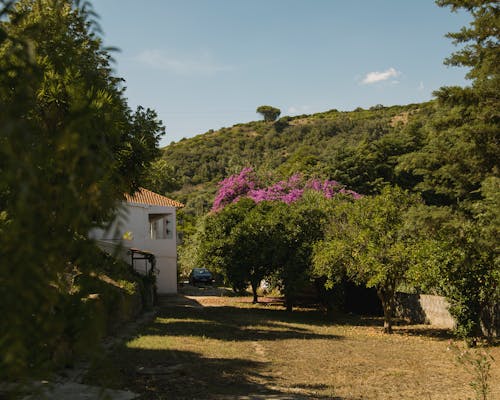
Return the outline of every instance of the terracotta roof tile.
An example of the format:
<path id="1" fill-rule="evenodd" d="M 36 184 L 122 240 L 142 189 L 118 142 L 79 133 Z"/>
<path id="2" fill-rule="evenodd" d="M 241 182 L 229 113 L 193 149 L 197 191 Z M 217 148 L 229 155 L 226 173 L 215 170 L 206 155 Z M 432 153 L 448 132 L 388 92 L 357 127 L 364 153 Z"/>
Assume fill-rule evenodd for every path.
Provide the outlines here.
<path id="1" fill-rule="evenodd" d="M 125 194 L 126 201 L 128 202 L 141 204 L 161 206 L 177 207 L 178 208 L 184 207 L 184 204 L 176 201 L 143 188 L 139 188 L 139 190 L 132 195 Z"/>

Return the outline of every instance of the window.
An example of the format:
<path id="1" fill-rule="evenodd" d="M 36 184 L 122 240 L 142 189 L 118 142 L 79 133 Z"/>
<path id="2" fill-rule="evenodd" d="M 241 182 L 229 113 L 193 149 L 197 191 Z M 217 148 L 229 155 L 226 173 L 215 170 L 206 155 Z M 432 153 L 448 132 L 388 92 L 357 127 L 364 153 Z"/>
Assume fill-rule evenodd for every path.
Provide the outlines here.
<path id="1" fill-rule="evenodd" d="M 149 214 L 150 237 L 155 240 L 160 239 L 171 239 L 173 236 L 173 223 L 171 214 Z"/>

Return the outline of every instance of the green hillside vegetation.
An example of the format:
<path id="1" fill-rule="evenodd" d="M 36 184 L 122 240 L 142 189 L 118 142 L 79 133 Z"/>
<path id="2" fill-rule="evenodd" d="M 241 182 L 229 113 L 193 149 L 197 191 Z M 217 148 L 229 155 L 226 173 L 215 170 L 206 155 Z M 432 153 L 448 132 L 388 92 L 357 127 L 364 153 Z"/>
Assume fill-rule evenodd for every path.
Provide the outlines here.
<path id="1" fill-rule="evenodd" d="M 156 174 L 163 174 L 161 179 L 150 179 L 151 189 L 164 193 L 186 203 L 186 211 L 200 215 L 210 208 L 219 181 L 251 165 L 260 176 L 265 177 L 271 172 L 275 178 L 284 178 L 298 172 L 307 177 L 314 177 L 334 179 L 361 193 L 366 194 L 377 192 L 384 182 L 396 183 L 404 186 L 411 178 L 408 174 L 394 171 L 398 156 L 415 150 L 421 146 L 421 139 L 418 132 L 425 120 L 435 113 L 436 102 L 386 107 L 378 105 L 367 110 L 359 108 L 348 113 L 335 110 L 309 115 L 285 116 L 274 122 L 257 121 L 236 125 L 216 131 L 211 130 L 203 134 L 171 144 L 163 149 L 162 160 L 157 162 Z"/>

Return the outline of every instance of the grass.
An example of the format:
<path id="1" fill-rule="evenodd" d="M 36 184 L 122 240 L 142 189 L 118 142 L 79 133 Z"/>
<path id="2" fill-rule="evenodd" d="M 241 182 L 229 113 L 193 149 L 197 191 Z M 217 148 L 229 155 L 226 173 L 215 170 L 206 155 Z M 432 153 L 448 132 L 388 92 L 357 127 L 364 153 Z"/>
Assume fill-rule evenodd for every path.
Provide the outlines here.
<path id="1" fill-rule="evenodd" d="M 461 368 L 455 364 L 453 354 L 447 351 L 449 332 L 424 326 L 396 326 L 394 335 L 382 334 L 380 319 L 348 316 L 328 317 L 317 310 L 301 309 L 288 314 L 282 307 L 268 303 L 252 305 L 249 297 L 191 296 L 164 297 L 156 319 L 129 341 L 120 345 L 96 362 L 86 379 L 90 383 L 131 390 L 142 395 L 141 399 L 213 399 L 252 395 L 267 399 L 277 395 L 286 398 L 350 399 L 466 399 L 474 396 L 468 384 L 472 378 Z M 492 368 L 492 398 L 500 398 L 500 369 L 495 362 Z M 500 348 L 495 347 L 490 350 L 496 360 L 500 360 Z"/>

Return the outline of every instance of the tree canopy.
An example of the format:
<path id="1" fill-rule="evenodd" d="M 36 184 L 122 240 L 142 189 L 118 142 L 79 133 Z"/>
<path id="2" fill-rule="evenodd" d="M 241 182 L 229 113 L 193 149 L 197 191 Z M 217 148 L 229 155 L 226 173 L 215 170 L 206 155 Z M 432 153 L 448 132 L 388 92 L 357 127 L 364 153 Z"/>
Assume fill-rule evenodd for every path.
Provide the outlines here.
<path id="1" fill-rule="evenodd" d="M 392 318 L 394 310 L 396 289 L 407 279 L 408 271 L 414 264 L 416 249 L 419 245 L 418 241 L 408 230 L 406 215 L 410 208 L 418 203 L 418 196 L 411 195 L 397 188 L 385 187 L 381 194 L 373 197 L 367 196 L 353 203 L 346 203 L 334 211 L 324 240 L 316 243 L 314 255 L 315 274 L 326 275 L 329 279 L 328 284 L 333 286 L 345 275 L 357 283 L 376 288 L 384 310 L 384 330 L 388 333 L 392 333 Z"/>
<path id="2" fill-rule="evenodd" d="M 257 113 L 261 114 L 266 122 L 272 122 L 276 120 L 279 116 L 281 114 L 281 110 L 277 108 L 267 105 L 261 105 L 263 106 L 259 106 L 256 110 Z"/>
<path id="3" fill-rule="evenodd" d="M 359 194 L 346 189 L 338 182 L 314 179 L 305 180 L 299 175 L 292 176 L 288 179 L 263 186 L 251 169 L 245 168 L 238 174 L 232 175 L 219 183 L 219 190 L 214 201 L 212 212 L 202 219 L 197 234 L 190 243 L 189 251 L 183 254 L 181 262 L 194 258 L 196 262 L 210 265 L 223 275 L 227 281 L 236 289 L 244 288 L 247 284 L 251 285 L 255 303 L 257 299 L 257 287 L 263 278 L 273 279 L 282 290 L 289 310 L 293 308 L 298 292 L 313 280 L 310 268 L 313 243 L 322 237 L 329 201 L 349 201 L 360 198 Z"/>
<path id="4" fill-rule="evenodd" d="M 464 9 L 472 15 L 471 25 L 448 35 L 455 43 L 466 45 L 446 60 L 447 64 L 471 67 L 467 77 L 473 81 L 470 87 L 444 87 L 435 92 L 438 110 L 421 131 L 424 135 L 421 139 L 422 147 L 401 157 L 398 168 L 420 178 L 414 189 L 421 190 L 428 203 L 440 207 L 428 210 L 427 216 L 422 215 L 439 243 L 435 248 L 443 251 L 438 273 L 441 277 L 441 289 L 452 302 L 451 310 L 456 318 L 460 332 L 465 336 L 475 336 L 481 334 L 481 324 L 487 331 L 491 328 L 492 305 L 500 300 L 500 282 L 498 274 L 498 246 L 488 238 L 496 222 L 479 217 L 484 211 L 489 215 L 494 200 L 491 190 L 499 179 L 500 132 L 499 127 L 500 92 L 498 63 L 500 54 L 498 23 L 500 12 L 498 2 L 481 0 L 477 1 L 445 0 L 436 2 L 441 6 L 450 6 L 453 10 Z"/>
<path id="5" fill-rule="evenodd" d="M 456 45 L 464 45 L 462 49 L 452 54 L 445 62 L 450 65 L 470 67 L 467 77 L 477 82 L 491 81 L 498 86 L 498 66 L 500 63 L 500 54 L 498 50 L 500 35 L 498 27 L 500 15 L 500 7 L 497 1 L 493 0 L 435 0 L 440 7 L 450 7 L 455 12 L 460 9 L 463 9 L 471 14 L 472 20 L 468 27 L 464 27 L 458 32 L 448 33 L 447 37 L 451 38 Z"/>

